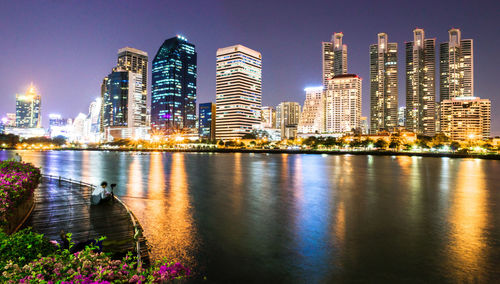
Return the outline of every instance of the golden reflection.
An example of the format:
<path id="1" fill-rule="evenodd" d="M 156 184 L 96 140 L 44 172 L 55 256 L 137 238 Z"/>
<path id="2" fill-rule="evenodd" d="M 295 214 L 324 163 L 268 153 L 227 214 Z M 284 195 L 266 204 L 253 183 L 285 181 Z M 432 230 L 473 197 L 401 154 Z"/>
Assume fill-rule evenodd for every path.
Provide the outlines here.
<path id="1" fill-rule="evenodd" d="M 338 243 L 338 248 L 343 248 L 343 246 L 345 242 L 346 226 L 345 221 L 345 206 L 343 201 L 342 201 L 337 204 L 337 209 L 335 222 L 335 226 L 334 230 L 336 239 Z"/>
<path id="2" fill-rule="evenodd" d="M 242 179 L 241 160 L 241 153 L 234 153 L 234 167 L 235 165 L 234 172 L 234 182 L 235 188 L 240 188 L 242 184 Z"/>
<path id="3" fill-rule="evenodd" d="M 170 188 L 166 197 L 167 202 L 166 207 L 167 212 L 165 217 L 158 221 L 162 222 L 162 232 L 156 232 L 162 234 L 163 244 L 164 248 L 162 250 L 170 257 L 174 259 L 181 259 L 192 263 L 194 240 L 194 230 L 193 219 L 191 213 L 191 209 L 190 198 L 188 194 L 188 183 L 185 168 L 184 157 L 184 153 L 174 153 L 172 156 L 172 162 L 170 174 Z M 159 211 L 163 208 L 159 208 L 151 211 Z"/>
<path id="4" fill-rule="evenodd" d="M 140 161 L 140 157 L 136 155 L 133 156 L 133 161 L 129 164 L 127 188 L 127 195 L 134 197 L 142 197 L 143 193 L 142 172 L 142 167 Z"/>
<path id="5" fill-rule="evenodd" d="M 163 164 L 162 159 L 162 154 L 155 152 L 156 153 L 151 153 L 150 158 L 149 180 L 148 195 L 148 199 L 158 200 L 162 200 L 164 196 L 165 192 L 165 176 Z"/>
<path id="6" fill-rule="evenodd" d="M 486 264 L 486 253 L 487 241 L 484 232 L 488 218 L 488 214 L 486 207 L 487 194 L 484 187 L 484 174 L 481 167 L 482 161 L 466 160 L 462 160 L 457 176 L 456 190 L 451 198 L 450 219 L 451 228 L 450 233 L 449 249 L 450 259 L 450 267 L 454 268 L 452 273 L 456 274 L 456 279 L 462 279 L 458 282 L 464 282 L 481 280 L 481 276 Z"/>

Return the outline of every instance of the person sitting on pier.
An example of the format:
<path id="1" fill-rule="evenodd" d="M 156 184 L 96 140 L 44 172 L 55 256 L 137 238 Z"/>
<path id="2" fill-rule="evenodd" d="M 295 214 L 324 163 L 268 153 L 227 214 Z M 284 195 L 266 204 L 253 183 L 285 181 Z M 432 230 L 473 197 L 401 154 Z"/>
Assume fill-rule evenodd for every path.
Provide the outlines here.
<path id="1" fill-rule="evenodd" d="M 110 200 L 111 199 L 111 195 L 107 189 L 107 187 L 108 183 L 104 181 L 101 183 L 101 187 L 96 188 L 92 193 L 91 198 L 91 203 L 92 205 L 96 205 L 104 201 Z"/>

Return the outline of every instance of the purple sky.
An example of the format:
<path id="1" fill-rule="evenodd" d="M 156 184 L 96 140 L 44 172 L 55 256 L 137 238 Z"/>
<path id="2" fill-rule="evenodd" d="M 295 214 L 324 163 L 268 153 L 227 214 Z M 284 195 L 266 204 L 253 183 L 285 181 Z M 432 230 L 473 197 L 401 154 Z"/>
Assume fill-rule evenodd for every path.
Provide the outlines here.
<path id="1" fill-rule="evenodd" d="M 349 55 L 349 73 L 359 74 L 363 79 L 363 116 L 369 116 L 369 45 L 375 42 L 377 32 L 387 32 L 390 41 L 399 43 L 399 104 L 404 106 L 404 42 L 412 40 L 412 30 L 416 27 L 424 28 L 427 37 L 437 38 L 437 44 L 446 41 L 448 28 L 454 27 L 461 28 L 463 38 L 474 38 L 475 95 L 492 100 L 492 134 L 500 136 L 500 103 L 498 99 L 500 88 L 500 53 L 499 1 L 344 1 L 293 1 L 217 1 L 213 0 L 187 1 L 71 1 L 54 0 L 50 1 L 3 1 L 0 5 L 0 116 L 15 111 L 15 93 L 22 93 L 31 81 L 37 86 L 42 96 L 42 104 L 45 126 L 48 113 L 59 113 L 66 117 L 74 117 L 80 112 L 86 112 L 90 102 L 100 95 L 100 82 L 115 64 L 117 50 L 125 45 L 148 51 L 151 60 L 164 40 L 181 33 L 195 44 L 198 54 L 198 103 L 215 101 L 215 53 L 217 48 L 235 44 L 242 44 L 261 52 L 263 57 L 263 105 L 275 105 L 284 100 L 304 102 L 304 87 L 321 85 L 321 41 L 329 40 L 333 32 L 343 32 Z"/>

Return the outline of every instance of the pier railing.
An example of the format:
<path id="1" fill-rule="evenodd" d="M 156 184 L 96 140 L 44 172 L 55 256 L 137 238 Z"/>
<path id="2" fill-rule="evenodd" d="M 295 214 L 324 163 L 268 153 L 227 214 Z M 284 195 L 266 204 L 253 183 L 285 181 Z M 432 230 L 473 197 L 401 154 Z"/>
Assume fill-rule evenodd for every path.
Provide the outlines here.
<path id="1" fill-rule="evenodd" d="M 112 195 L 114 199 L 122 205 L 128 213 L 133 225 L 134 229 L 134 235 L 133 235 L 135 243 L 136 251 L 138 266 L 141 267 L 142 265 L 141 246 L 139 237 L 143 234 L 142 228 L 139 223 L 137 218 L 127 205 L 118 197 L 113 193 Z M 82 180 L 74 180 L 70 178 L 67 178 L 59 176 L 52 175 L 42 174 L 42 177 L 45 178 L 58 181 L 60 186 L 63 181 L 77 187 L 86 187 L 90 188 L 91 192 L 98 187 L 93 184 L 81 181 Z"/>

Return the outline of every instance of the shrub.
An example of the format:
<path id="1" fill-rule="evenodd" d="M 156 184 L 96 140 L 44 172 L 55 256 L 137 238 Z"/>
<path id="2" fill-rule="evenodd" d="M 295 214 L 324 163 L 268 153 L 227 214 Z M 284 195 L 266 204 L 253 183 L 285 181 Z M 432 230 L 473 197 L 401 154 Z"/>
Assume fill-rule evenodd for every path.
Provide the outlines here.
<path id="1" fill-rule="evenodd" d="M 57 248 L 49 242 L 43 235 L 32 232 L 31 229 L 27 228 L 9 236 L 0 231 L 0 267 L 4 267 L 9 261 L 13 261 L 19 265 L 23 266 L 36 259 L 42 256 L 46 256 L 55 252 Z"/>

